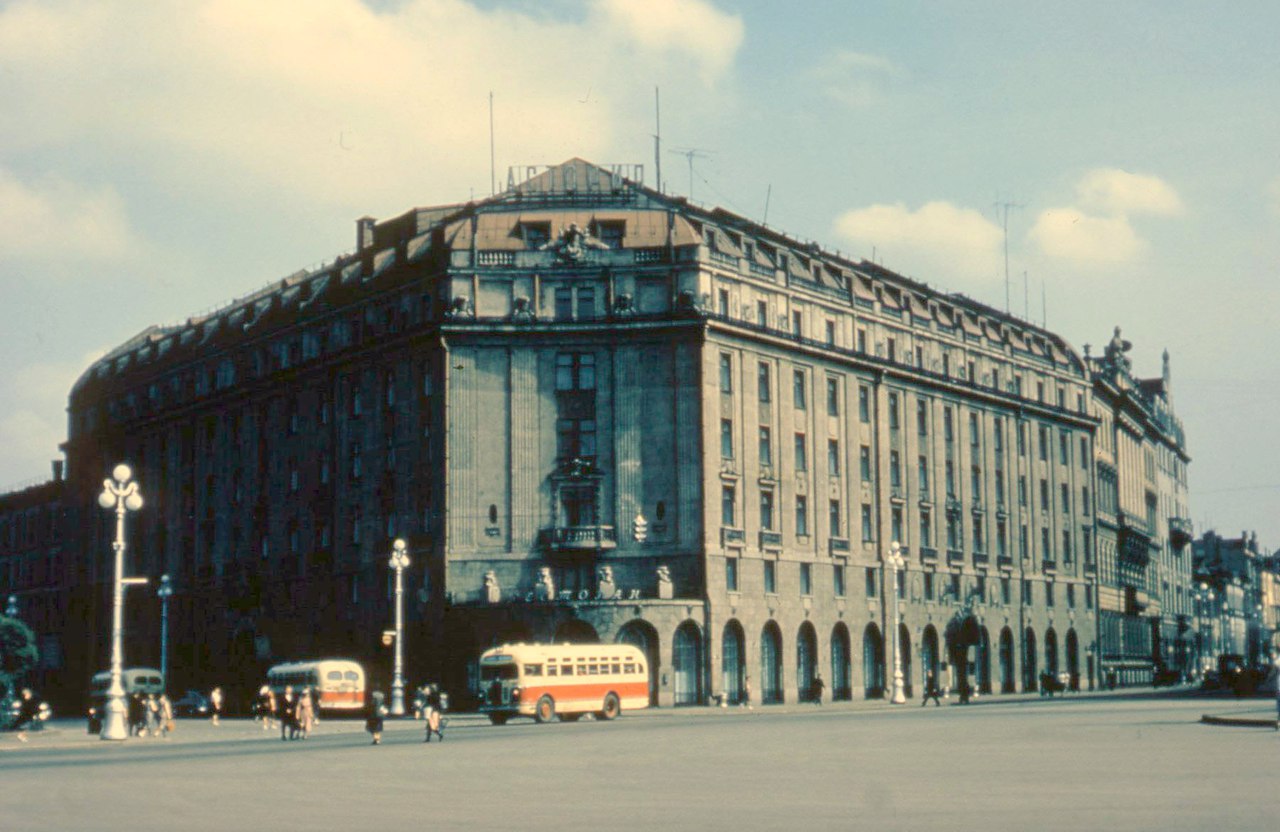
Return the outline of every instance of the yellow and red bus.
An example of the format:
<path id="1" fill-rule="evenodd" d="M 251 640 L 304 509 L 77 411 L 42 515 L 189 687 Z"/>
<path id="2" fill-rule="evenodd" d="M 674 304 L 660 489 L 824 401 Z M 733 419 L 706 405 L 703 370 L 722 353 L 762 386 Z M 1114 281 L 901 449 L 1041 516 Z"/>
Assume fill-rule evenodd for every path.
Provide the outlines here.
<path id="1" fill-rule="evenodd" d="M 276 665 L 267 670 L 268 685 L 278 699 L 287 686 L 292 686 L 295 696 L 308 689 L 318 692 L 319 701 L 315 703 L 317 708 L 327 710 L 358 710 L 365 706 L 365 674 L 361 665 L 355 661 L 343 659 L 328 659 L 324 660 L 295 662 Z"/>
<path id="2" fill-rule="evenodd" d="M 515 716 L 529 716 L 543 724 L 558 716 L 564 721 L 573 721 L 590 712 L 603 721 L 614 719 L 625 709 L 646 708 L 649 704 L 649 682 L 645 654 L 635 646 L 624 644 L 508 644 L 486 650 L 479 659 L 481 709 L 496 726 Z"/>

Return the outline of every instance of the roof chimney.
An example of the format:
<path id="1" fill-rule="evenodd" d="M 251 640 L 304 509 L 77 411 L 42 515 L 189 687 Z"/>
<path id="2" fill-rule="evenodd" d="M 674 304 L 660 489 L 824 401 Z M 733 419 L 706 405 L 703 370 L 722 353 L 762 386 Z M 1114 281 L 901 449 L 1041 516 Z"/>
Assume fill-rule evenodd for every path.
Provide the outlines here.
<path id="1" fill-rule="evenodd" d="M 52 468 L 52 476 L 54 481 L 61 481 L 63 478 L 64 462 L 61 460 L 51 460 Z"/>
<path id="2" fill-rule="evenodd" d="M 373 245 L 373 235 L 376 219 L 367 216 L 357 219 L 357 251 L 363 251 Z"/>

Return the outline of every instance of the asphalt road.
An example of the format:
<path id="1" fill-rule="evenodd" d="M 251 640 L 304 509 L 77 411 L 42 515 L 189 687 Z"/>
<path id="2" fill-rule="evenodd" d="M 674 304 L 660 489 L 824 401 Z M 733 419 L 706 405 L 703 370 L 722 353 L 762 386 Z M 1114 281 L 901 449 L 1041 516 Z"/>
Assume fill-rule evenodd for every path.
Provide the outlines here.
<path id="1" fill-rule="evenodd" d="M 326 720 L 306 742 L 284 742 L 247 721 L 226 721 L 216 729 L 204 722 L 181 721 L 173 738 L 107 743 L 85 735 L 82 723 L 62 722 L 19 746 L 10 735 L 0 738 L 0 830 L 194 830 L 469 829 L 646 830 L 793 829 L 1014 830 L 1079 829 L 1243 830 L 1276 828 L 1280 821 L 1275 772 L 1280 758 L 1280 734 L 1270 730 L 1199 725 L 1201 713 L 1271 715 L 1265 702 L 1159 697 L 993 702 L 973 707 L 793 707 L 783 710 L 697 709 L 626 715 L 614 722 L 537 725 L 521 720 L 500 728 L 467 716 L 451 720 L 444 743 L 422 744 L 421 723 L 390 721 L 382 746 L 372 747 L 360 723 Z"/>

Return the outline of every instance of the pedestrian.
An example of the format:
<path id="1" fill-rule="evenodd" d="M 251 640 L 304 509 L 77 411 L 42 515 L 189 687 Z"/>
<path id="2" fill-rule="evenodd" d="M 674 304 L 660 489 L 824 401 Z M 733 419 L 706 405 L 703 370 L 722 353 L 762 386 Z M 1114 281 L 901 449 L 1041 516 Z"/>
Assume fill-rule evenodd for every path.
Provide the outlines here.
<path id="1" fill-rule="evenodd" d="M 149 694 L 144 703 L 145 711 L 146 735 L 154 737 L 159 737 L 161 725 L 160 720 L 161 715 L 159 703 L 155 694 Z"/>
<path id="2" fill-rule="evenodd" d="M 296 712 L 297 735 L 302 739 L 306 739 L 313 723 L 313 702 L 310 690 L 305 690 L 298 701 Z"/>
<path id="3" fill-rule="evenodd" d="M 751 677 L 748 675 L 744 677 L 742 689 L 741 698 L 739 705 L 744 706 L 749 710 L 753 709 L 752 700 L 752 690 Z"/>
<path id="4" fill-rule="evenodd" d="M 821 706 L 823 703 L 823 695 L 825 688 L 825 683 L 820 673 L 816 673 L 811 685 L 811 701 L 815 704 Z"/>
<path id="5" fill-rule="evenodd" d="M 940 692 L 938 684 L 937 674 L 931 671 L 927 675 L 925 685 L 925 692 L 922 701 L 922 707 L 926 706 L 929 700 L 932 699 L 936 706 L 940 706 Z"/>
<path id="6" fill-rule="evenodd" d="M 223 694 L 221 688 L 215 686 L 211 691 L 209 699 L 210 701 L 211 723 L 215 726 L 219 725 L 219 721 L 223 705 Z"/>
<path id="7" fill-rule="evenodd" d="M 944 661 L 942 665 L 941 698 L 949 700 L 949 696 L 952 683 L 951 671 L 948 663 Z"/>
<path id="8" fill-rule="evenodd" d="M 167 695 L 162 693 L 158 701 L 160 713 L 162 736 L 166 738 L 174 729 L 173 709 L 171 700 Z"/>
<path id="9" fill-rule="evenodd" d="M 444 722 L 445 698 L 436 685 L 429 685 L 427 689 L 425 709 L 425 742 L 430 743 L 433 732 L 438 738 L 440 742 L 444 740 L 442 730 Z"/>
<path id="10" fill-rule="evenodd" d="M 281 731 L 281 740 L 292 739 L 296 736 L 296 702 L 291 684 L 286 686 L 278 703 L 279 707 L 279 716 Z"/>
<path id="11" fill-rule="evenodd" d="M 380 744 L 384 724 L 384 718 L 387 712 L 383 704 L 385 695 L 380 691 L 373 691 L 366 709 L 366 731 L 372 735 L 372 745 Z"/>
<path id="12" fill-rule="evenodd" d="M 18 707 L 14 728 L 18 741 L 24 743 L 28 741 L 26 734 L 29 726 L 36 721 L 40 713 L 40 701 L 29 688 L 23 688 L 17 703 Z"/>
<path id="13" fill-rule="evenodd" d="M 262 730 L 269 730 L 272 726 L 272 721 L 275 710 L 275 700 L 274 695 L 268 685 L 263 685 L 258 692 L 255 703 L 255 712 L 262 724 Z"/>
<path id="14" fill-rule="evenodd" d="M 128 731 L 130 736 L 142 736 L 145 729 L 146 711 L 141 692 L 136 692 L 127 699 L 127 711 Z"/>

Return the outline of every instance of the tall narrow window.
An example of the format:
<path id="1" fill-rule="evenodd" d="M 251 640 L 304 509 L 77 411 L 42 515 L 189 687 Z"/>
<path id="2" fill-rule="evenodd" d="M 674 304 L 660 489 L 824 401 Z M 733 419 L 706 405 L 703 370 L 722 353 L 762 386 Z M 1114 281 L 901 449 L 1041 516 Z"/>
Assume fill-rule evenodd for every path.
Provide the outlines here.
<path id="1" fill-rule="evenodd" d="M 840 456 L 839 441 L 835 439 L 828 439 L 828 476 L 833 477 L 840 477 Z"/>
<path id="2" fill-rule="evenodd" d="M 807 471 L 807 453 L 806 448 L 807 442 L 805 433 L 796 433 L 794 445 L 795 455 L 795 471 Z"/>
<path id="3" fill-rule="evenodd" d="M 838 380 L 834 378 L 828 378 L 826 381 L 826 392 L 827 412 L 829 416 L 838 416 L 840 411 L 839 402 L 839 387 Z"/>
<path id="4" fill-rule="evenodd" d="M 870 423 L 870 389 L 865 385 L 859 385 L 859 420 L 863 423 Z"/>
<path id="5" fill-rule="evenodd" d="M 890 393 L 888 399 L 888 413 L 889 429 L 894 430 L 899 429 L 900 425 L 898 403 L 899 405 L 899 398 L 897 393 Z"/>
<path id="6" fill-rule="evenodd" d="M 734 527 L 736 518 L 736 492 L 733 486 L 726 485 L 722 487 L 722 526 Z"/>
<path id="7" fill-rule="evenodd" d="M 758 379 L 758 398 L 760 402 L 771 402 L 771 378 L 770 365 L 766 362 L 759 362 L 757 375 Z"/>
<path id="8" fill-rule="evenodd" d="M 922 399 L 917 401 L 917 431 L 920 436 L 928 436 L 928 402 Z"/>
<path id="9" fill-rule="evenodd" d="M 772 491 L 765 490 L 760 493 L 760 525 L 763 530 L 772 530 L 774 527 L 774 496 Z"/>
<path id="10" fill-rule="evenodd" d="M 732 420 L 726 419 L 721 419 L 721 456 L 725 459 L 732 459 L 734 455 L 733 450 L 733 425 Z"/>
<path id="11" fill-rule="evenodd" d="M 860 477 L 863 482 L 870 482 L 872 478 L 871 451 L 869 445 L 862 445 L 860 448 L 859 462 L 860 470 Z"/>
<path id="12" fill-rule="evenodd" d="M 795 499 L 795 525 L 796 535 L 801 536 L 808 536 L 808 526 L 807 497 L 803 495 L 797 495 Z"/>
<path id="13" fill-rule="evenodd" d="M 842 527 L 841 516 L 841 505 L 840 500 L 829 500 L 829 533 L 831 537 L 840 537 Z"/>
<path id="14" fill-rule="evenodd" d="M 719 357 L 719 377 L 720 389 L 722 393 L 732 393 L 733 388 L 732 383 L 732 356 L 728 353 L 721 353 Z"/>
<path id="15" fill-rule="evenodd" d="M 796 410 L 807 410 L 806 378 L 803 370 L 795 370 L 793 373 L 793 404 Z"/>
<path id="16" fill-rule="evenodd" d="M 759 430 L 759 458 L 761 466 L 772 466 L 771 438 L 771 429 L 767 426 L 761 426 Z"/>

